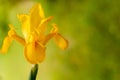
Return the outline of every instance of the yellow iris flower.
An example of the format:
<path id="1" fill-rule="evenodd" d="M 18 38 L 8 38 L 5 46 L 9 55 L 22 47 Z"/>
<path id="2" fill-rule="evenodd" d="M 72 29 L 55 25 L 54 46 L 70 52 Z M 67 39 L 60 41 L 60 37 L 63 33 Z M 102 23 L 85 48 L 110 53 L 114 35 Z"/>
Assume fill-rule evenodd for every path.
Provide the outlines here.
<path id="1" fill-rule="evenodd" d="M 56 24 L 52 24 L 52 29 L 50 33 L 46 35 L 45 34 L 47 23 L 53 18 L 51 17 L 45 18 L 44 15 L 44 13 L 40 4 L 35 4 L 37 5 L 33 6 L 28 15 L 26 14 L 24 14 L 18 15 L 18 19 L 20 20 L 21 24 L 22 31 L 24 38 L 21 37 L 17 35 L 17 33 L 15 31 L 14 27 L 11 25 L 9 25 L 10 29 L 8 32 L 8 34 L 6 38 L 5 38 L 3 42 L 2 49 L 0 51 L 2 53 L 6 53 L 12 41 L 15 40 L 22 44 L 23 45 L 25 50 L 24 51 L 25 56 L 28 61 L 33 64 L 36 64 L 42 62 L 44 60 L 45 56 L 46 47 L 45 46 L 48 41 L 52 38 L 54 39 L 54 40 L 61 49 L 63 49 L 67 48 L 68 44 L 68 41 L 63 37 L 62 37 L 58 31 L 57 25 Z"/>

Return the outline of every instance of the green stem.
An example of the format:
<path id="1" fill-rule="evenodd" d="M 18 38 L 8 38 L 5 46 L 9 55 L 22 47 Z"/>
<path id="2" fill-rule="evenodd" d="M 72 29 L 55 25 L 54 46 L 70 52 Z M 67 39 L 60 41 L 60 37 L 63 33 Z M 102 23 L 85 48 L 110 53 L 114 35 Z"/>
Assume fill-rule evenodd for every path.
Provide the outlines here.
<path id="1" fill-rule="evenodd" d="M 34 64 L 34 66 L 32 67 L 29 80 L 36 80 L 36 78 L 38 70 L 38 64 Z"/>

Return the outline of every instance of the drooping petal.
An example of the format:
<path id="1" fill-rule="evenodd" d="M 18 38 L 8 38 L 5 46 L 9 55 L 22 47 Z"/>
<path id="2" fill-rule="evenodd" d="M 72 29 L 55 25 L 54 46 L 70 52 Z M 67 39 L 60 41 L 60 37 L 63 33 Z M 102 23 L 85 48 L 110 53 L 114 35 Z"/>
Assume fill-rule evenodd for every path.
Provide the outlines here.
<path id="1" fill-rule="evenodd" d="M 24 46 L 26 45 L 24 44 L 26 44 L 24 39 L 21 37 L 17 35 L 13 35 L 12 38 L 20 43 Z"/>
<path id="2" fill-rule="evenodd" d="M 68 46 L 68 42 L 63 36 L 58 33 L 58 29 L 56 24 L 53 24 L 53 28 L 54 27 L 51 31 L 51 33 L 57 33 L 54 35 L 54 39 L 58 46 L 62 49 L 66 49 Z"/>
<path id="3" fill-rule="evenodd" d="M 7 52 L 10 45 L 12 41 L 13 40 L 11 36 L 15 34 L 15 32 L 13 27 L 10 23 L 9 27 L 10 29 L 8 32 L 8 36 L 6 37 L 5 38 L 3 42 L 2 49 L 0 51 L 2 53 L 6 53 Z"/>
<path id="4" fill-rule="evenodd" d="M 63 36 L 62 37 L 59 33 L 55 35 L 54 38 L 54 39 L 58 46 L 62 49 L 66 49 L 68 46 L 68 42 Z"/>
<path id="5" fill-rule="evenodd" d="M 7 37 L 4 38 L 6 39 L 4 39 L 2 47 L 0 51 L 2 52 L 0 53 L 6 53 L 7 52 L 10 45 L 12 41 L 12 37 L 11 39 L 8 35 Z"/>
<path id="6" fill-rule="evenodd" d="M 9 25 L 10 30 L 8 32 L 8 36 L 6 37 L 5 38 L 3 42 L 2 49 L 0 51 L 2 53 L 6 53 L 13 39 L 16 40 L 22 44 L 25 45 L 25 43 L 24 39 L 18 36 L 15 31 L 14 27 L 10 24 Z"/>
<path id="7" fill-rule="evenodd" d="M 8 32 L 8 36 L 11 37 L 13 37 L 11 36 L 16 34 L 16 33 L 14 28 L 12 24 L 7 25 L 9 26 L 10 30 Z"/>
<path id="8" fill-rule="evenodd" d="M 45 56 L 45 47 L 40 43 L 36 41 L 36 35 L 35 34 L 31 34 L 29 38 L 28 42 L 25 47 L 25 53 L 24 51 L 25 55 L 25 56 L 30 63 L 35 64 L 36 64 L 43 61 Z"/>
<path id="9" fill-rule="evenodd" d="M 21 37 L 16 34 L 18 33 L 16 33 L 14 28 L 13 25 L 9 24 L 10 29 L 8 33 L 8 36 L 13 39 L 17 41 L 23 45 L 24 47 L 25 43 L 25 40 Z"/>
<path id="10" fill-rule="evenodd" d="M 52 24 L 53 28 L 52 27 L 51 33 L 58 33 L 58 28 L 56 24 Z"/>
<path id="11" fill-rule="evenodd" d="M 34 28 L 30 27 L 30 19 L 28 15 L 27 15 L 21 14 L 23 15 L 18 15 L 18 19 L 20 20 L 22 27 L 22 32 L 25 38 L 26 39 L 27 39 L 30 32 L 30 31 Z"/>
<path id="12" fill-rule="evenodd" d="M 25 52 L 24 53 L 26 58 L 30 63 L 35 64 L 39 63 L 43 61 L 45 57 L 45 47 L 44 47 L 39 44 L 35 42 L 34 42 L 27 44 L 25 47 Z"/>
<path id="13" fill-rule="evenodd" d="M 30 12 L 30 19 L 31 27 L 37 28 L 41 22 L 42 19 L 44 19 L 44 13 L 40 4 L 36 4 L 35 7 L 34 5 Z"/>
<path id="14" fill-rule="evenodd" d="M 43 45 L 46 45 L 49 40 L 54 37 L 55 34 L 56 36 L 56 33 L 50 33 L 44 37 L 41 42 Z"/>

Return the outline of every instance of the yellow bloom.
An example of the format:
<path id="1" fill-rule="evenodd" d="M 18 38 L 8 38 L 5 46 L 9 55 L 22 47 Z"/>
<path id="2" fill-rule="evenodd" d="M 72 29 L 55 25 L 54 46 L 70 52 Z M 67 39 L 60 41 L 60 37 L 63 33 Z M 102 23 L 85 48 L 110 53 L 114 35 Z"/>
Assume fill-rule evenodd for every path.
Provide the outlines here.
<path id="1" fill-rule="evenodd" d="M 36 64 L 43 61 L 45 57 L 46 46 L 45 48 L 45 46 L 48 41 L 52 38 L 54 39 L 58 46 L 62 49 L 63 49 L 67 48 L 68 44 L 67 40 L 64 39 L 64 37 L 62 37 L 58 31 L 57 25 L 56 24 L 52 24 L 52 28 L 53 27 L 51 31 L 48 35 L 45 35 L 46 28 L 47 24 L 52 18 L 52 17 L 45 18 L 44 15 L 44 13 L 40 4 L 37 4 L 34 6 L 33 7 L 28 15 L 25 14 L 19 15 L 18 16 L 19 21 L 20 19 L 22 31 L 24 38 L 21 37 L 17 35 L 17 32 L 16 34 L 15 30 L 12 25 L 9 25 L 10 29 L 8 33 L 8 36 L 4 39 L 3 43 L 2 48 L 0 51 L 3 53 L 6 53 L 12 41 L 15 40 L 22 44 L 23 45 L 25 49 L 24 53 L 26 58 L 30 63 L 35 64 Z"/>

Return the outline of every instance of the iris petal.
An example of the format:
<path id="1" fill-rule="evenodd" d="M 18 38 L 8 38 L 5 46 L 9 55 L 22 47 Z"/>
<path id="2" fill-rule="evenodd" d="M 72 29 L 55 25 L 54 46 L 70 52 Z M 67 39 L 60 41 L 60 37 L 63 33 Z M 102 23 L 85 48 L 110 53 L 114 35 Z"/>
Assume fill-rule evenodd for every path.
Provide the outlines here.
<path id="1" fill-rule="evenodd" d="M 53 17 L 51 16 L 47 18 L 42 20 L 39 26 L 38 25 L 39 34 L 42 35 L 43 35 L 44 32 L 45 34 L 46 28 L 46 27 L 48 23 Z"/>
<path id="2" fill-rule="evenodd" d="M 13 39 L 17 41 L 23 45 L 24 47 L 25 43 L 25 40 L 21 37 L 16 34 L 18 33 L 16 33 L 14 28 L 13 25 L 9 24 L 10 29 L 8 33 L 8 36 Z"/>
<path id="3" fill-rule="evenodd" d="M 41 43 L 37 42 L 35 38 L 36 37 L 33 33 L 29 38 L 28 42 L 30 43 L 26 44 L 25 49 L 25 53 L 24 51 L 25 55 L 25 56 L 30 63 L 35 64 L 43 61 L 45 56 L 45 48 Z"/>
<path id="4" fill-rule="evenodd" d="M 62 49 L 66 49 L 68 46 L 68 42 L 63 36 L 58 33 L 58 35 L 57 33 L 54 37 L 54 39 L 58 46 Z"/>
<path id="5" fill-rule="evenodd" d="M 44 13 L 40 4 L 36 4 L 35 7 L 34 5 L 30 12 L 30 21 L 31 27 L 37 28 L 41 22 L 42 20 L 43 18 L 44 20 Z"/>
<path id="6" fill-rule="evenodd" d="M 47 35 L 42 39 L 41 43 L 44 45 L 46 45 L 47 42 L 52 38 L 53 38 L 56 33 L 51 33 Z"/>
<path id="7" fill-rule="evenodd" d="M 37 43 L 33 42 L 28 44 L 27 44 L 25 48 L 25 53 L 24 51 L 26 59 L 30 62 L 30 63 L 35 64 L 39 63 L 43 61 L 45 57 L 45 47 L 42 46 Z"/>
<path id="8" fill-rule="evenodd" d="M 1 53 L 6 53 L 7 52 L 10 45 L 12 41 L 12 37 L 11 39 L 8 35 L 7 38 L 6 36 L 3 42 L 2 48 L 1 51 L 0 49 Z"/>
<path id="9" fill-rule="evenodd" d="M 10 24 L 9 23 L 10 30 L 8 32 L 8 36 L 6 37 L 5 38 L 3 42 L 2 49 L 0 51 L 2 53 L 6 53 L 13 39 L 16 40 L 22 44 L 25 45 L 25 40 L 16 34 L 14 27 Z"/>
<path id="10" fill-rule="evenodd" d="M 54 35 L 54 39 L 58 46 L 62 49 L 66 49 L 68 46 L 68 42 L 62 35 L 58 33 L 58 29 L 56 24 L 52 24 L 53 28 L 51 31 L 51 33 L 57 33 Z"/>
<path id="11" fill-rule="evenodd" d="M 29 34 L 32 29 L 32 27 L 30 27 L 30 19 L 28 15 L 27 15 L 21 14 L 23 15 L 18 15 L 18 19 L 19 19 L 22 25 L 22 32 L 25 38 L 26 39 L 27 39 Z"/>

